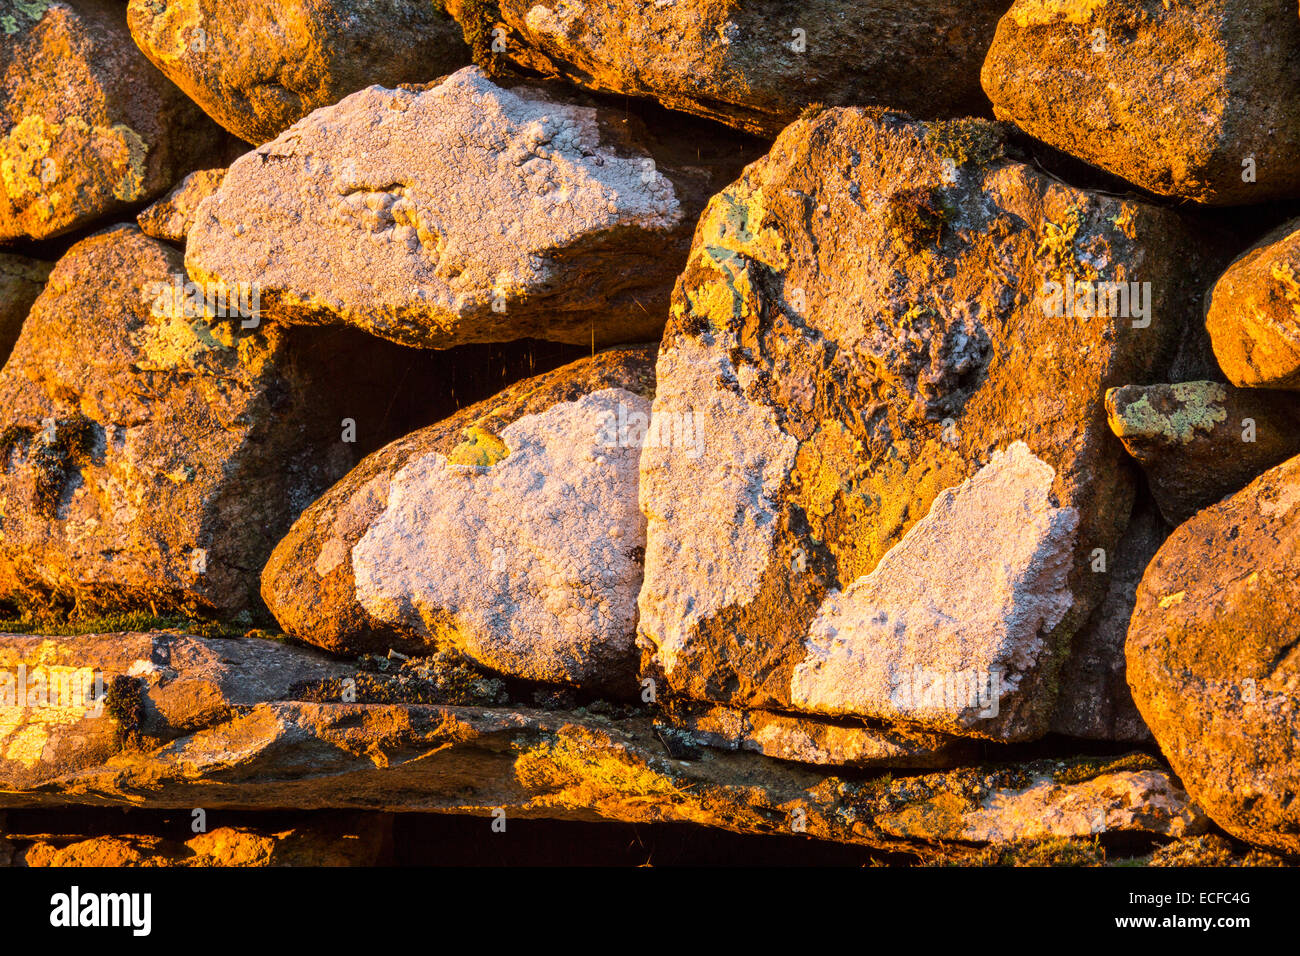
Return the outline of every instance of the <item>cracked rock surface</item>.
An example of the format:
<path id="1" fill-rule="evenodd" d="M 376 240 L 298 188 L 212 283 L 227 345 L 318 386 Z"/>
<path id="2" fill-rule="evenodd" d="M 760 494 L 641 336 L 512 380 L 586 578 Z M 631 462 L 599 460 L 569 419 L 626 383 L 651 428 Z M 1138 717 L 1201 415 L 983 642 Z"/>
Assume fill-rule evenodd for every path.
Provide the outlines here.
<path id="1" fill-rule="evenodd" d="M 638 341 L 658 337 L 669 290 L 688 248 L 691 225 L 721 171 L 734 165 L 668 167 L 639 140 L 635 121 L 609 109 L 569 105 L 539 87 L 500 88 L 475 68 L 467 68 L 422 91 L 371 86 L 311 115 L 271 142 L 233 163 L 220 190 L 200 207 L 186 253 L 186 268 L 199 281 L 260 283 L 268 315 L 281 322 L 350 324 L 403 344 L 437 348 L 531 337 L 581 344 Z"/>

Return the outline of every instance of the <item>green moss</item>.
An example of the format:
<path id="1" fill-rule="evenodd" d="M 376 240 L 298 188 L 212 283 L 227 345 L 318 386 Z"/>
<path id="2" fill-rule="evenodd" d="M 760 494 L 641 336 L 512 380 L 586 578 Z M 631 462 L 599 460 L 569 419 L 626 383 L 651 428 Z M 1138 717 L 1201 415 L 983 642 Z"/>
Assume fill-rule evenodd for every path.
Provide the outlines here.
<path id="1" fill-rule="evenodd" d="M 415 704 L 438 704 L 456 706 L 491 706 L 507 703 L 509 699 L 503 682 L 481 670 L 458 653 L 443 651 L 428 657 L 399 661 L 368 654 L 358 660 L 360 670 L 351 680 L 356 703 Z M 323 703 L 343 702 L 346 688 L 343 677 L 296 684 L 289 692 L 294 699 Z"/>
<path id="2" fill-rule="evenodd" d="M 997 866 L 1017 867 L 1093 867 L 1105 865 L 1107 855 L 1098 838 L 1088 840 L 1054 837 L 1042 840 L 1018 842 L 998 848 Z"/>
<path id="3" fill-rule="evenodd" d="M 1128 771 L 1153 770 L 1164 769 L 1159 761 L 1147 753 L 1134 752 L 1117 758 L 1081 758 L 1071 761 L 1061 770 L 1053 774 L 1054 781 L 1061 784 L 1081 783 L 1106 774 Z"/>
<path id="4" fill-rule="evenodd" d="M 0 620 L 0 633 L 30 633 L 54 636 L 72 636 L 88 634 L 161 631 L 171 630 L 206 638 L 228 638 L 245 636 L 245 632 L 212 620 L 182 616 L 162 616 L 149 612 L 131 611 L 84 615 L 76 613 L 65 614 L 49 611 L 43 612 L 28 612 Z"/>
<path id="5" fill-rule="evenodd" d="M 505 28 L 501 18 L 499 6 L 494 0 L 464 0 L 461 7 L 461 26 L 465 41 L 470 49 L 473 62 L 491 77 L 500 77 L 505 71 L 501 56 L 492 50 L 494 39 L 493 30 L 499 27 Z"/>
<path id="6" fill-rule="evenodd" d="M 804 106 L 798 115 L 798 119 L 803 120 L 813 120 L 826 111 L 827 107 L 822 102 L 813 102 Z"/>
<path id="7" fill-rule="evenodd" d="M 952 212 L 940 190 L 922 187 L 897 192 L 890 196 L 886 209 L 886 223 L 892 235 L 901 241 L 909 251 L 915 253 L 939 243 L 945 223 L 951 218 Z"/>
<path id="8" fill-rule="evenodd" d="M 138 747 L 143 739 L 140 730 L 144 720 L 145 711 L 143 690 L 140 681 L 127 675 L 118 674 L 112 677 L 106 690 L 104 705 L 106 714 L 117 723 L 115 738 L 118 748 L 129 746 Z"/>
<path id="9" fill-rule="evenodd" d="M 996 124 L 983 119 L 964 118 L 947 121 L 933 122 L 927 125 L 924 143 L 942 157 L 952 159 L 958 166 L 970 163 L 983 166 L 1005 155 L 1005 141 L 1001 128 Z"/>
<path id="10" fill-rule="evenodd" d="M 78 414 L 68 418 L 54 420 L 49 427 L 37 431 L 29 460 L 34 472 L 33 509 L 43 517 L 53 519 L 73 471 L 87 461 L 95 443 L 95 427 L 93 422 Z M 7 429 L 4 438 L 16 441 L 22 436 Z"/>

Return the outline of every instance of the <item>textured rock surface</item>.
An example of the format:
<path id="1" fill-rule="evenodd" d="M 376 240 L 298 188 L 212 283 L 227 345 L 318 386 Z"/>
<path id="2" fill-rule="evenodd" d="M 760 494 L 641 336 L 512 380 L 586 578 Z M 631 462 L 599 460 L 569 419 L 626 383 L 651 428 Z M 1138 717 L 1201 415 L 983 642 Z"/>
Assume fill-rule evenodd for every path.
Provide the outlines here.
<path id="1" fill-rule="evenodd" d="M 1079 515 L 1075 509 L 1055 507 L 1050 500 L 1054 471 L 1019 441 L 998 452 L 972 478 L 939 494 L 926 517 L 913 526 L 871 571 L 840 592 L 831 589 L 809 628 L 806 656 L 791 675 L 791 701 L 799 710 L 829 714 L 854 713 L 921 723 L 941 730 L 995 736 L 1012 736 L 1026 720 L 1022 714 L 1001 705 L 1002 696 L 1030 705 L 1051 694 L 1044 689 L 1024 685 L 1042 676 L 1043 635 L 1052 632 L 1071 608 L 1073 596 L 1067 588 Z M 931 694 L 927 674 L 960 675 L 950 693 Z"/>
<path id="2" fill-rule="evenodd" d="M 1028 739 L 1046 731 L 1068 642 L 1106 589 L 1089 564 L 1095 548 L 1113 549 L 1129 518 L 1134 485 L 1120 445 L 1106 426 L 1102 397 L 1107 386 L 1145 378 L 1164 366 L 1199 310 L 1189 278 L 1205 271 L 1197 244 L 1173 213 L 1069 188 L 1003 156 L 998 130 L 980 122 L 922 125 L 883 111 L 829 110 L 787 128 L 769 154 L 710 204 L 699 224 L 690 261 L 678 285 L 657 368 L 656 420 L 692 423 L 706 447 L 695 459 L 671 447 L 647 449 L 642 459 L 641 500 L 648 520 L 646 581 L 639 601 L 646 671 L 678 695 L 748 707 L 803 708 L 862 717 L 923 719 L 928 726 L 1003 739 Z M 1047 284 L 1069 278 L 1150 284 L 1145 300 L 1085 321 L 1053 315 Z M 846 622 L 838 694 L 814 694 L 795 669 L 823 655 L 836 620 Z M 1011 516 L 985 486 L 1001 488 L 1031 511 L 1023 522 Z M 973 623 L 943 624 L 943 640 L 930 642 L 928 623 L 973 609 Z M 893 564 L 925 575 L 929 590 L 890 569 Z M 914 545 L 905 537 L 928 512 L 933 517 Z M 922 552 L 933 543 L 949 550 L 929 564 Z"/>
<path id="3" fill-rule="evenodd" d="M 227 130 L 255 145 L 265 142 L 317 108 L 329 105 L 366 86 L 428 81 L 466 64 L 470 58 L 457 25 L 435 3 L 423 0 L 286 0 L 270 5 L 252 0 L 131 0 L 128 15 L 131 34 L 153 64 Z"/>
<path id="4" fill-rule="evenodd" d="M 24 236 L 42 238 L 66 232 L 158 194 L 220 144 L 220 131 L 202 112 L 150 65 L 131 40 L 121 3 L 111 0 L 17 3 L 7 0 L 0 5 L 5 37 L 0 46 L 0 241 Z"/>
<path id="5" fill-rule="evenodd" d="M 179 252 L 124 225 L 79 242 L 57 264 L 0 378 L 0 502 L 0 597 L 25 605 L 73 599 L 86 606 L 185 607 L 233 614 L 257 602 L 257 570 L 295 516 L 351 466 L 351 446 L 339 441 L 339 390 L 360 356 L 340 343 L 331 359 L 328 348 L 296 347 L 273 328 L 244 329 L 241 317 L 208 320 L 208 305 L 174 293 L 183 271 Z"/>
<path id="6" fill-rule="evenodd" d="M 578 2 L 503 0 L 490 5 L 472 0 L 448 0 L 447 7 L 466 27 L 467 37 L 476 42 L 476 60 L 488 66 L 507 59 L 533 70 L 563 76 L 591 89 L 655 98 L 668 107 L 702 115 L 749 131 L 774 136 L 811 102 L 837 106 L 887 104 L 926 117 L 966 115 L 988 110 L 978 84 L 979 67 L 1008 0 L 898 2 L 894 0 L 759 0 L 737 4 L 719 0 L 684 0 L 653 4 L 629 0 L 582 0 Z M 490 30 L 498 27 L 499 55 L 492 53 Z"/>
<path id="7" fill-rule="evenodd" d="M 1236 491 L 1269 468 L 1300 453 L 1300 400 L 1288 393 L 1238 389 L 1212 380 L 1147 386 L 1127 386 L 1107 392 L 1106 403 L 1111 428 L 1141 465 L 1163 514 L 1175 527 L 1204 507 Z"/>
<path id="8" fill-rule="evenodd" d="M 198 205 L 205 199 L 217 191 L 225 177 L 226 169 L 220 168 L 199 170 L 188 175 L 168 194 L 141 212 L 137 217 L 138 226 L 146 235 L 178 244 L 184 245 L 189 231 L 194 223 Z"/>
<path id="9" fill-rule="evenodd" d="M 1104 0 L 1017 0 L 1000 22 L 982 72 L 983 85 L 999 118 L 1011 121 L 1035 137 L 1158 194 L 1213 204 L 1250 203 L 1297 195 L 1296 178 L 1300 170 L 1300 109 L 1296 105 L 1296 75 L 1300 65 L 1300 20 L 1291 0 L 1143 0 L 1111 4 Z"/>
<path id="10" fill-rule="evenodd" d="M 1300 387 L 1300 220 L 1295 220 L 1272 232 L 1230 265 L 1214 286 L 1208 302 L 1206 322 L 1220 367 L 1231 382 L 1239 386 L 1295 389 Z"/>
<path id="11" fill-rule="evenodd" d="M 1125 642 L 1136 599 L 1136 592 L 1147 566 L 1171 531 L 1148 496 L 1139 496 L 1126 532 L 1113 552 L 1094 556 L 1090 568 L 1107 582 L 1105 595 L 1072 641 L 1071 652 L 1061 669 L 1059 681 L 1060 690 L 1050 727 L 1052 732 L 1072 737 L 1139 743 L 1151 742 L 1151 734 L 1134 704 L 1128 685 L 1125 656 Z"/>
<path id="12" fill-rule="evenodd" d="M 802 833 L 823 839 L 902 849 L 920 842 L 998 839 L 1062 828 L 1070 836 L 1101 819 L 1111 830 L 1156 833 L 1192 832 L 1197 813 L 1150 758 L 1034 762 L 856 782 L 744 752 L 703 751 L 688 761 L 669 755 L 648 716 L 422 703 L 356 703 L 312 699 L 309 673 L 340 672 L 343 665 L 323 661 L 319 654 L 253 639 L 207 640 L 171 633 L 60 638 L 0 636 L 2 674 L 21 663 L 99 669 L 111 686 L 123 667 L 136 673 L 140 717 L 128 726 L 108 713 L 59 721 L 41 706 L 0 708 L 0 806 L 129 805 L 145 808 L 272 808 L 442 811 L 490 816 L 499 807 L 511 818 L 694 822 L 750 833 Z M 1026 800 L 1023 792 L 1052 785 L 1046 799 Z M 37 742 L 50 759 L 31 761 Z M 274 677 L 258 676 L 269 665 Z"/>
<path id="13" fill-rule="evenodd" d="M 691 224 L 722 171 L 733 174 L 739 163 L 708 169 L 696 165 L 696 144 L 689 145 L 690 167 L 670 168 L 661 153 L 651 154 L 622 114 L 561 103 L 539 88 L 501 89 L 472 67 L 423 92 L 371 87 L 316 113 L 269 144 L 233 163 L 217 196 L 202 206 L 187 249 L 186 265 L 196 279 L 229 283 L 260 280 L 268 313 L 281 321 L 348 323 L 405 344 L 435 347 L 533 337 L 584 344 L 656 339 L 671 285 L 688 248 Z"/>
<path id="14" fill-rule="evenodd" d="M 1191 836 L 1206 831 L 1209 819 L 1162 770 L 1111 772 L 1080 783 L 1062 784 L 1047 777 L 1020 791 L 996 791 L 985 798 L 980 808 L 965 814 L 959 838 L 974 842 L 1005 843 L 1049 837 L 1081 837 L 1115 830 L 1147 832 L 1176 837 Z"/>
<path id="15" fill-rule="evenodd" d="M 1128 672 L 1136 703 L 1168 759 L 1192 795 L 1217 824 L 1234 836 L 1278 851 L 1300 852 L 1300 658 L 1296 636 L 1300 631 L 1300 557 L 1300 459 L 1293 459 L 1267 472 L 1231 498 L 1207 508 L 1179 527 L 1162 547 L 1142 580 L 1127 642 Z"/>
<path id="16" fill-rule="evenodd" d="M 528 679 L 598 685 L 629 680 L 634 670 L 635 597 L 640 585 L 645 524 L 636 506 L 637 466 L 653 388 L 652 348 L 610 351 L 524 382 L 371 455 L 304 513 L 272 555 L 263 576 L 263 596 L 287 632 L 335 652 L 449 646 L 496 670 Z"/>
<path id="17" fill-rule="evenodd" d="M 972 742 L 933 733 L 921 732 L 901 727 L 845 726 L 825 723 L 789 715 L 716 706 L 699 711 L 675 714 L 671 726 L 693 744 L 733 751 L 747 751 L 770 757 L 817 765 L 902 768 L 954 766 L 977 755 Z"/>
<path id="18" fill-rule="evenodd" d="M 29 310 L 41 292 L 52 268 L 50 263 L 22 256 L 0 253 L 0 366 L 7 359 L 18 337 Z"/>

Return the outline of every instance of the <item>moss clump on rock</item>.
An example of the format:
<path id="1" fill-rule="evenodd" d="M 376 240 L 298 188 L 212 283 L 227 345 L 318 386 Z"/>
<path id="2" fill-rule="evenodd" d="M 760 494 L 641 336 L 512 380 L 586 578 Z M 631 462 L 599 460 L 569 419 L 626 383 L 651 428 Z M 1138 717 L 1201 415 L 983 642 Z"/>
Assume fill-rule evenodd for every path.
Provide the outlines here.
<path id="1" fill-rule="evenodd" d="M 916 253 L 939 243 L 944 225 L 951 215 L 938 189 L 922 187 L 900 191 L 891 195 L 887 203 L 886 222 L 892 235 L 903 243 L 909 252 Z"/>
<path id="2" fill-rule="evenodd" d="M 119 674 L 112 677 L 107 688 L 104 703 L 105 713 L 116 722 L 115 742 L 120 749 L 129 746 L 138 747 L 142 741 L 141 729 L 145 715 L 145 709 L 143 692 L 140 682 L 135 678 L 127 675 Z"/>

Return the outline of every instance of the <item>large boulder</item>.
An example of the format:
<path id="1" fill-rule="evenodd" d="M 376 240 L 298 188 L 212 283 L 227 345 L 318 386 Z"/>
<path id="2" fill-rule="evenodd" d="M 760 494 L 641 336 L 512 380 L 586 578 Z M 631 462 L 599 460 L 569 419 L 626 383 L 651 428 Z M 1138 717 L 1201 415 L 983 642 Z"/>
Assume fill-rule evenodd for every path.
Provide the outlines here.
<path id="1" fill-rule="evenodd" d="M 83 239 L 58 262 L 0 377 L 0 599 L 44 607 L 50 600 L 91 606 L 180 607 L 231 615 L 257 605 L 257 570 L 294 518 L 354 462 L 353 446 L 341 440 L 341 421 L 346 414 L 361 417 L 362 398 L 345 398 L 352 373 L 368 361 L 353 341 L 290 342 L 284 332 L 258 323 L 254 288 L 237 300 L 219 299 L 185 283 L 180 253 L 127 225 Z"/>
<path id="2" fill-rule="evenodd" d="M 1207 305 L 1206 323 L 1219 365 L 1231 383 L 1245 387 L 1300 389 L 1300 220 L 1293 220 L 1272 232 L 1236 259 L 1215 283 Z"/>
<path id="3" fill-rule="evenodd" d="M 773 137 L 808 105 L 889 105 L 928 117 L 947 117 L 985 112 L 988 107 L 979 88 L 979 67 L 1008 0 L 932 0 L 903 4 L 880 0 L 755 0 L 739 4 L 725 0 L 678 0 L 672 3 L 646 3 L 639 0 L 493 0 L 448 0 L 447 8 L 464 26 L 479 63 L 490 68 L 506 61 L 549 75 L 558 75 L 595 90 L 653 98 L 667 106 Z"/>
<path id="4" fill-rule="evenodd" d="M 1294 458 L 1264 474 L 1232 497 L 1206 508 L 1178 528 L 1159 551 L 1142 580 L 1127 642 L 1128 673 L 1135 701 L 1169 761 L 1190 792 L 1217 824 L 1234 836 L 1278 851 L 1300 853 L 1300 652 L 1297 643 L 1300 620 L 1300 458 Z"/>
<path id="5" fill-rule="evenodd" d="M 432 0 L 283 0 L 273 5 L 251 0 L 131 0 L 127 11 L 131 34 L 150 61 L 227 130 L 255 145 L 263 143 L 319 107 L 330 105 L 369 84 L 394 85 L 431 80 L 465 65 L 470 57 L 456 23 Z"/>
<path id="6" fill-rule="evenodd" d="M 370 87 L 315 113 L 275 140 L 233 163 L 216 195 L 202 205 L 189 238 L 186 261 L 192 277 L 204 282 L 260 282 L 267 313 L 282 322 L 349 324 L 404 344 L 433 347 L 531 337 L 583 344 L 651 340 L 659 335 L 671 285 L 689 247 L 691 223 L 724 172 L 735 173 L 739 154 L 717 169 L 699 166 L 694 142 L 657 147 L 619 111 L 565 104 L 538 87 L 499 88 L 475 68 L 468 68 L 421 92 Z"/>
<path id="7" fill-rule="evenodd" d="M 47 238 L 77 228 L 160 193 L 219 146 L 223 134 L 202 111 L 161 75 L 136 48 L 126 27 L 123 5 L 115 0 L 42 0 L 5 6 L 0 49 L 0 241 L 21 237 Z"/>
<path id="8" fill-rule="evenodd" d="M 768 154 L 708 205 L 677 289 L 658 362 L 654 428 L 705 436 L 702 456 L 662 443 L 643 452 L 640 495 L 648 521 L 646 578 L 639 602 L 645 673 L 677 696 L 811 714 L 904 721 L 954 734 L 1020 741 L 1046 732 L 1070 639 L 1103 595 L 1107 577 L 1092 570 L 1098 550 L 1111 554 L 1129 520 L 1134 487 L 1120 444 L 1107 429 L 1102 396 L 1109 385 L 1139 380 L 1164 367 L 1199 310 L 1192 278 L 1206 269 L 1197 240 L 1177 215 L 1142 203 L 1074 189 L 1006 156 L 997 127 L 975 121 L 924 125 L 887 111 L 832 109 L 788 127 Z M 1062 294 L 1077 281 L 1108 302 L 1088 319 L 1061 317 Z"/>
<path id="9" fill-rule="evenodd" d="M 52 268 L 51 263 L 22 256 L 0 253 L 0 366 L 6 361 L 18 337 L 29 310 L 43 289 Z"/>
<path id="10" fill-rule="evenodd" d="M 534 680 L 594 686 L 629 685 L 635 672 L 635 605 L 642 574 L 645 523 L 637 508 L 637 463 L 645 436 L 654 379 L 652 347 L 610 351 L 516 384 L 496 396 L 373 453 L 304 513 L 270 557 L 263 576 L 263 598 L 288 634 L 336 652 L 453 647 L 480 664 L 506 674 Z"/>
<path id="11" fill-rule="evenodd" d="M 1292 393 L 1239 389 L 1213 380 L 1142 386 L 1127 386 L 1109 390 L 1105 397 L 1110 427 L 1142 466 L 1160 509 L 1170 524 L 1176 526 L 1202 508 L 1242 488 L 1261 473 L 1300 452 L 1300 403 Z"/>
<path id="12" fill-rule="evenodd" d="M 983 85 L 999 118 L 1012 121 L 1034 137 L 1159 195 L 1216 205 L 1254 203 L 1300 194 L 1296 184 L 1300 169 L 1300 25 L 1294 0 L 1139 0 L 1117 4 L 1090 0 L 1017 0 L 1001 21 L 983 68 Z"/>

